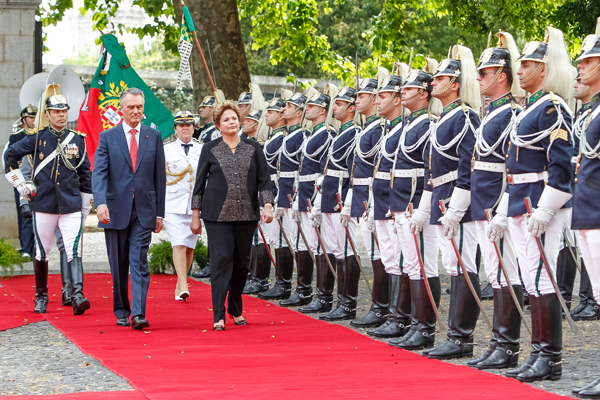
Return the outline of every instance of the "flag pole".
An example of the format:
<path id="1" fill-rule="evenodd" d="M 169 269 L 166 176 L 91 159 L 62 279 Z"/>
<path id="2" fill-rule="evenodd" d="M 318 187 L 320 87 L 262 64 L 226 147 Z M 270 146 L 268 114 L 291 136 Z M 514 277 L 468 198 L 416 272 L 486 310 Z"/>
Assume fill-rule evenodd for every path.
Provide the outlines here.
<path id="1" fill-rule="evenodd" d="M 218 104 L 219 100 L 217 93 L 217 89 L 215 85 L 211 75 L 203 52 L 198 40 L 191 16 L 183 0 L 181 0 L 183 17 L 184 20 L 191 32 L 193 36 L 196 47 L 201 57 L 202 62 L 209 80 L 211 87 L 215 97 L 215 100 Z M 187 14 L 190 18 L 186 18 L 186 11 L 188 11 Z"/>

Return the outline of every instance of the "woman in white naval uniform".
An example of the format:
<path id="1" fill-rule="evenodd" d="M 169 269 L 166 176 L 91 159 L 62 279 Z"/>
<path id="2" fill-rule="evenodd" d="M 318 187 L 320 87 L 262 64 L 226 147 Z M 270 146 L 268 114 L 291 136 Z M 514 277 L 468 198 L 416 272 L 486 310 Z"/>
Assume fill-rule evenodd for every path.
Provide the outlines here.
<path id="1" fill-rule="evenodd" d="M 177 139 L 164 146 L 167 181 L 166 192 L 164 225 L 170 238 L 173 249 L 173 261 L 178 278 L 175 293 L 175 300 L 181 300 L 186 301 L 190 294 L 187 282 L 187 274 L 192 263 L 194 250 L 199 236 L 192 233 L 189 227 L 192 221 L 191 198 L 195 180 L 195 174 L 198 164 L 202 146 L 197 140 L 192 138 L 194 130 L 194 118 L 191 112 L 181 111 L 175 115 L 174 126 Z"/>

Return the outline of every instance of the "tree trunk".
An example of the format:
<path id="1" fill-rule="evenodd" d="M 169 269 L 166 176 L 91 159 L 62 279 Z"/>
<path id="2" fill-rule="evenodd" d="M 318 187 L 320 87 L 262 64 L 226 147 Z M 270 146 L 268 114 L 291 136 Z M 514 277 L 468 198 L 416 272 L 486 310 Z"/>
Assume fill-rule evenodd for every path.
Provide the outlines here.
<path id="1" fill-rule="evenodd" d="M 202 48 L 207 64 L 216 87 L 224 92 L 226 99 L 236 100 L 241 92 L 248 91 L 250 77 L 241 30 L 236 0 L 186 0 L 185 3 L 188 7 L 193 19 L 199 44 Z M 202 60 L 194 44 L 195 48 L 192 53 L 192 71 L 194 91 L 194 101 L 196 106 L 201 102 L 204 96 L 213 94 Z M 173 0 L 178 25 L 181 21 L 182 6 L 180 0 Z M 210 57 L 207 39 L 210 47 Z"/>

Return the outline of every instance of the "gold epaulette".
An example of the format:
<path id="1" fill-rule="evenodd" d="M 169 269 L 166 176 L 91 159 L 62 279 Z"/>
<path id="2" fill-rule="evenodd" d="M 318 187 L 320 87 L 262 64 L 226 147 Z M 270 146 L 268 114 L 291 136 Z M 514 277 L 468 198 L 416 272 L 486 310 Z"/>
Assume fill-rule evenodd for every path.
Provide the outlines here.
<path id="1" fill-rule="evenodd" d="M 558 106 L 560 103 L 559 99 L 557 97 L 554 93 L 555 92 L 550 91 L 551 101 L 555 106 Z"/>
<path id="2" fill-rule="evenodd" d="M 38 131 L 37 129 L 33 128 L 28 128 L 30 129 L 25 129 L 25 133 L 28 135 L 33 135 L 37 133 Z"/>
<path id="3" fill-rule="evenodd" d="M 163 143 L 165 145 L 173 142 L 176 141 L 177 137 L 174 135 L 171 136 L 164 140 Z"/>
<path id="4" fill-rule="evenodd" d="M 465 103 L 461 103 L 462 111 L 466 114 L 470 113 L 469 112 L 469 108 Z"/>
<path id="5" fill-rule="evenodd" d="M 87 137 L 87 134 L 83 132 L 76 131 L 76 133 L 78 136 Z"/>
<path id="6" fill-rule="evenodd" d="M 429 121 L 433 121 L 435 118 L 434 114 L 432 114 L 429 110 L 428 112 L 428 117 Z"/>

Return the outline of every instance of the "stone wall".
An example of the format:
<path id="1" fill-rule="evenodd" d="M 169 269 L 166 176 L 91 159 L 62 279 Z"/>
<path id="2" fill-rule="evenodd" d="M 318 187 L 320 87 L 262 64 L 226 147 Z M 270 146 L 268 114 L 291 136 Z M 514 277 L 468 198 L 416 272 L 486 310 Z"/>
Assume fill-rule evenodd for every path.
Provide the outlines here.
<path id="1" fill-rule="evenodd" d="M 0 151 L 3 151 L 5 146 L 12 131 L 12 125 L 18 119 L 21 108 L 19 102 L 19 94 L 21 86 L 34 73 L 34 46 L 35 12 L 41 1 L 36 0 L 0 0 Z M 13 190 L 9 183 L 4 178 L 0 178 L 0 237 L 14 238 L 18 237 L 18 232 Z"/>

